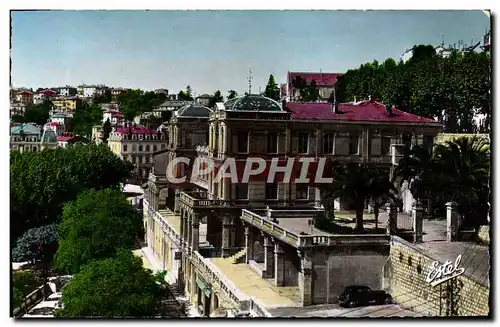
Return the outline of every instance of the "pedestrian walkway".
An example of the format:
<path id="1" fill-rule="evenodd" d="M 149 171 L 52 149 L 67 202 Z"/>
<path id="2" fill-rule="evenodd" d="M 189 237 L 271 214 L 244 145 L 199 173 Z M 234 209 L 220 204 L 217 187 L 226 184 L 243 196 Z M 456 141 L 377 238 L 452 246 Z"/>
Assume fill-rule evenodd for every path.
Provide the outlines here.
<path id="1" fill-rule="evenodd" d="M 198 311 L 190 302 L 187 296 L 180 293 L 177 289 L 176 285 L 173 284 L 171 279 L 167 278 L 166 279 L 169 289 L 177 302 L 184 307 L 187 317 L 201 317 Z M 150 248 L 146 247 L 141 248 L 133 251 L 135 255 L 142 258 L 144 265 L 144 267 L 150 269 L 154 272 L 159 272 L 164 270 L 161 264 L 154 254 Z"/>

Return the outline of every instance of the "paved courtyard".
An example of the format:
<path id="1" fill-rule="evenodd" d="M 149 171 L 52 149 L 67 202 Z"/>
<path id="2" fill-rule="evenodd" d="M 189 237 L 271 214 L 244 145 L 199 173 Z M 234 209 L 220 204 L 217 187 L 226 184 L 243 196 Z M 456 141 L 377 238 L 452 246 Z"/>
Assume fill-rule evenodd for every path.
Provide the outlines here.
<path id="1" fill-rule="evenodd" d="M 322 318 L 345 317 L 357 318 L 366 317 L 417 317 L 422 315 L 412 311 L 403 308 L 395 304 L 387 305 L 374 306 L 354 308 L 343 308 L 336 304 L 326 304 L 324 305 L 318 305 L 301 308 L 281 308 L 268 310 L 273 317 L 318 317 Z"/>
<path id="2" fill-rule="evenodd" d="M 265 308 L 282 307 L 286 306 L 291 307 L 295 307 L 299 305 L 299 287 L 274 287 L 268 280 L 260 278 L 247 264 L 243 263 L 237 264 L 233 264 L 230 258 L 211 258 L 210 260 L 214 263 L 227 278 L 233 282 L 235 286 L 248 296 L 257 298 Z"/>

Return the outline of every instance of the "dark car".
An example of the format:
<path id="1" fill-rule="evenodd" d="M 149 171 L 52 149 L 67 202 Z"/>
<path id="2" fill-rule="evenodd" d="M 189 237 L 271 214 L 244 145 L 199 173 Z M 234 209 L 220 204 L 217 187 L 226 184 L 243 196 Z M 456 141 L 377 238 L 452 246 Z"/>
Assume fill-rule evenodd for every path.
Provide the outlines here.
<path id="1" fill-rule="evenodd" d="M 339 296 L 339 304 L 344 307 L 354 307 L 374 305 L 389 304 L 393 303 L 392 296 L 384 291 L 374 291 L 370 288 L 366 286 L 350 286 L 345 288 L 344 292 Z"/>

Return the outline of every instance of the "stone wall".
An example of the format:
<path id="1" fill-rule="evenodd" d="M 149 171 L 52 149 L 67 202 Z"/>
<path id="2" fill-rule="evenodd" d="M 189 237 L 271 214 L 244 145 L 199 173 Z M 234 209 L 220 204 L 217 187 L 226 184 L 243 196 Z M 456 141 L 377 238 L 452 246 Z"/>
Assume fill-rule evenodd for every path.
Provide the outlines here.
<path id="1" fill-rule="evenodd" d="M 489 314 L 489 287 L 481 284 L 466 275 L 462 275 L 449 281 L 437 286 L 433 287 L 425 280 L 431 268 L 431 265 L 435 260 L 410 244 L 394 236 L 390 252 L 390 259 L 384 268 L 384 287 L 393 297 L 398 304 L 420 313 L 432 316 L 450 316 L 450 304 L 452 300 L 456 301 L 455 306 L 458 316 L 484 316 Z M 449 290 L 450 285 L 454 295 L 450 295 Z"/>
<path id="2" fill-rule="evenodd" d="M 480 226 L 478 232 L 478 236 L 477 236 L 479 241 L 485 244 L 489 244 L 490 242 L 490 234 L 489 236 L 490 230 L 490 226 L 484 225 L 486 226 Z"/>
<path id="3" fill-rule="evenodd" d="M 333 303 L 338 302 L 338 296 L 343 292 L 345 287 L 356 285 L 361 285 L 370 287 L 375 290 L 379 290 L 382 288 L 383 268 L 388 258 L 389 250 L 388 246 L 378 248 L 375 247 L 371 249 L 359 249 L 354 248 L 334 249 L 314 253 L 312 261 L 313 276 L 312 285 L 313 292 L 312 296 L 314 304 Z"/>

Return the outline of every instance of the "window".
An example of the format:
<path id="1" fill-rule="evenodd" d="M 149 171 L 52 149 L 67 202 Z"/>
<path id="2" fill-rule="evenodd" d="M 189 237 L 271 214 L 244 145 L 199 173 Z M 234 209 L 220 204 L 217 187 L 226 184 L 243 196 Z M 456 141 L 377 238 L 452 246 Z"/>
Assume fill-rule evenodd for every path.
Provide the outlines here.
<path id="1" fill-rule="evenodd" d="M 238 152 L 243 153 L 247 153 L 248 151 L 248 132 L 238 132 Z"/>
<path id="2" fill-rule="evenodd" d="M 309 198 L 308 195 L 308 185 L 306 184 L 296 184 L 296 199 L 299 200 L 306 200 Z"/>
<path id="3" fill-rule="evenodd" d="M 326 133 L 325 135 L 324 133 L 323 144 L 323 153 L 326 154 L 332 154 L 334 153 L 334 149 L 335 135 L 334 133 Z"/>
<path id="4" fill-rule="evenodd" d="M 161 149 L 164 150 L 165 148 L 165 144 L 161 144 Z"/>
<path id="5" fill-rule="evenodd" d="M 308 133 L 299 133 L 298 136 L 298 153 L 302 153 L 303 154 L 308 153 L 308 145 L 309 137 Z"/>
<path id="6" fill-rule="evenodd" d="M 270 153 L 276 153 L 278 152 L 277 145 L 277 133 L 275 132 L 269 132 L 267 135 L 267 152 Z"/>
<path id="7" fill-rule="evenodd" d="M 248 199 L 248 183 L 238 183 L 240 184 L 236 184 L 236 199 L 244 199 L 244 200 Z"/>
<path id="8" fill-rule="evenodd" d="M 35 146 L 33 146 L 32 151 L 35 152 L 37 151 L 37 147 Z"/>
<path id="9" fill-rule="evenodd" d="M 390 151 L 391 139 L 390 137 L 382 137 L 381 142 L 381 155 L 386 156 L 384 155 L 388 155 Z"/>
<path id="10" fill-rule="evenodd" d="M 157 150 L 157 146 L 155 145 L 153 145 L 153 152 L 156 152 Z"/>
<path id="11" fill-rule="evenodd" d="M 139 145 L 139 152 L 142 152 L 143 150 L 143 149 L 142 145 Z"/>
<path id="12" fill-rule="evenodd" d="M 145 150 L 146 152 L 150 152 L 150 145 L 146 145 L 145 148 Z"/>
<path id="13" fill-rule="evenodd" d="M 266 184 L 266 188 L 265 193 L 266 199 L 270 199 L 273 200 L 277 199 L 278 195 L 277 189 L 277 185 L 275 184 Z"/>
<path id="14" fill-rule="evenodd" d="M 349 138 L 349 154 L 352 155 L 357 155 L 359 152 L 359 135 L 350 135 Z"/>
<path id="15" fill-rule="evenodd" d="M 407 147 L 411 147 L 411 135 L 406 133 L 402 135 L 402 144 L 403 144 Z"/>
<path id="16" fill-rule="evenodd" d="M 132 146 L 132 152 L 136 152 L 137 150 L 137 146 L 138 145 L 134 144 Z"/>
<path id="17" fill-rule="evenodd" d="M 145 158 L 145 163 L 150 163 L 150 156 L 146 155 Z"/>
<path id="18" fill-rule="evenodd" d="M 123 145 L 123 152 L 127 152 L 127 145 Z"/>

